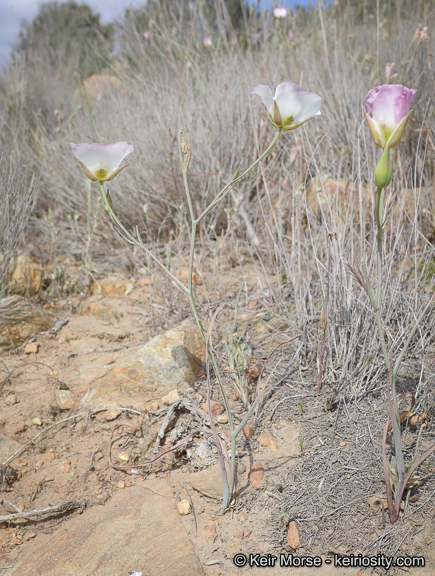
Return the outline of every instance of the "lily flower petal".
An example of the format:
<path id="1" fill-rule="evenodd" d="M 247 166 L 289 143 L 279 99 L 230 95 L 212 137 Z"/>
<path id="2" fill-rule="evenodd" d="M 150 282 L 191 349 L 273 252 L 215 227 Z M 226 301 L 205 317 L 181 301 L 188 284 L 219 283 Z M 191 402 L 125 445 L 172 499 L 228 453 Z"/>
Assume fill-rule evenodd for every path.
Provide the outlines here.
<path id="1" fill-rule="evenodd" d="M 268 111 L 273 107 L 274 99 L 270 87 L 260 84 L 255 87 L 251 92 L 251 94 L 257 94 Z"/>
<path id="2" fill-rule="evenodd" d="M 364 100 L 364 104 L 366 111 L 370 113 L 371 117 L 366 113 L 366 118 L 374 141 L 377 146 L 383 148 L 387 147 L 392 148 L 399 143 L 410 115 L 410 105 L 417 90 L 409 89 L 401 85 L 383 85 L 375 88 L 369 91 Z"/>
<path id="3" fill-rule="evenodd" d="M 319 96 L 290 82 L 286 82 L 279 85 L 276 90 L 274 98 L 269 87 L 263 85 L 259 85 L 253 89 L 251 93 L 259 95 L 262 102 L 267 107 L 269 118 L 274 126 L 286 130 L 293 130 L 310 119 L 321 114 L 320 109 L 322 101 Z"/>
<path id="4" fill-rule="evenodd" d="M 119 142 L 112 144 L 87 143 L 79 144 L 70 143 L 72 152 L 81 165 L 86 176 L 93 181 L 111 181 L 125 166 L 120 166 L 121 163 L 128 154 L 134 152 L 134 147 L 126 142 Z"/>
<path id="5" fill-rule="evenodd" d="M 283 7 L 277 7 L 273 9 L 273 14 L 275 18 L 281 20 L 287 17 L 287 9 Z"/>

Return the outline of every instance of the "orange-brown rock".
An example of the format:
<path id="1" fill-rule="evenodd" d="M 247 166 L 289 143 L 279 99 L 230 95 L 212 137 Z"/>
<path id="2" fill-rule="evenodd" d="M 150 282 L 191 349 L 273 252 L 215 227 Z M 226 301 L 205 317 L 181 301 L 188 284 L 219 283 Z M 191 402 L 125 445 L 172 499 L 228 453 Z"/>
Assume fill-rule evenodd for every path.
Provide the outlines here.
<path id="1" fill-rule="evenodd" d="M 243 433 L 246 438 L 252 437 L 254 434 L 254 428 L 250 425 L 245 425 L 243 428 Z"/>
<path id="2" fill-rule="evenodd" d="M 224 411 L 224 405 L 220 402 L 215 401 L 211 400 L 210 403 L 211 408 L 212 416 L 216 416 L 220 414 Z M 209 413 L 208 403 L 206 402 L 201 405 L 202 410 L 207 414 Z"/>
<path id="3" fill-rule="evenodd" d="M 261 446 L 269 446 L 271 451 L 275 452 L 278 451 L 278 443 L 275 437 L 267 431 L 265 431 L 258 437 L 258 441 Z"/>
<path id="4" fill-rule="evenodd" d="M 295 521 L 289 522 L 287 540 L 289 545 L 294 549 L 300 548 L 301 544 L 301 543 L 298 529 Z"/>
<path id="5" fill-rule="evenodd" d="M 10 274 L 8 275 L 7 282 L 9 285 L 9 291 L 12 293 L 24 296 L 31 296 L 38 293 L 42 282 L 43 270 L 41 262 L 36 258 L 28 254 L 20 252 L 13 260 L 10 267 Z"/>
<path id="6" fill-rule="evenodd" d="M 261 462 L 255 462 L 251 468 L 249 474 L 249 480 L 251 484 L 255 489 L 259 489 L 261 486 L 262 481 L 264 477 L 264 470 Z"/>

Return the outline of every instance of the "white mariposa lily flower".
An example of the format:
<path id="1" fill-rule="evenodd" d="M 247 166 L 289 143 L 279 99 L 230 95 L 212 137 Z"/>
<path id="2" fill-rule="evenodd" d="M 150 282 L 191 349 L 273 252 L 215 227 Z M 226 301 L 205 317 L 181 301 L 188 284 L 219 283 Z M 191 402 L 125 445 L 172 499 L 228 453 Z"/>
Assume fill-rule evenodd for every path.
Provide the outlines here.
<path id="1" fill-rule="evenodd" d="M 111 180 L 127 165 L 119 166 L 126 156 L 134 151 L 134 147 L 126 142 L 119 142 L 111 144 L 87 143 L 78 144 L 70 143 L 71 151 L 79 162 L 85 174 L 90 180 L 102 182 Z"/>
<path id="2" fill-rule="evenodd" d="M 274 126 L 286 130 L 293 130 L 312 118 L 321 114 L 320 110 L 322 101 L 319 96 L 290 82 L 286 82 L 279 85 L 276 89 L 275 96 L 273 96 L 270 87 L 263 85 L 258 85 L 252 90 L 251 94 L 257 94 L 267 109 L 269 118 Z"/>
<path id="3" fill-rule="evenodd" d="M 287 14 L 287 9 L 283 7 L 277 7 L 273 9 L 273 14 L 276 19 L 282 20 L 286 18 Z"/>

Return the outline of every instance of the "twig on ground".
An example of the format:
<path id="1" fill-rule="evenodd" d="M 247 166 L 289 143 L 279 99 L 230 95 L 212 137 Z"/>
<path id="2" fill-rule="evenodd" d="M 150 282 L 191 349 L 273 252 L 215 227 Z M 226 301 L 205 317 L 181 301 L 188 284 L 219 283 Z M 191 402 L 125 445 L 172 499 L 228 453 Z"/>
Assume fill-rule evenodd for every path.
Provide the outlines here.
<path id="1" fill-rule="evenodd" d="M 4 516 L 0 516 L 0 522 L 9 522 L 13 520 L 29 518 L 36 516 L 40 517 L 54 514 L 65 513 L 79 508 L 83 511 L 86 507 L 86 503 L 82 500 L 68 500 L 55 505 L 49 505 L 48 507 L 40 509 L 28 511 L 29 512 L 19 512 Z"/>
<path id="2" fill-rule="evenodd" d="M 40 334 L 44 335 L 47 334 L 55 334 L 65 326 L 69 322 L 69 318 L 68 317 L 64 317 L 54 325 L 54 327 L 49 330 L 40 332 Z"/>
<path id="3" fill-rule="evenodd" d="M 198 533 L 197 530 L 197 521 L 193 503 L 192 499 L 188 490 L 185 487 L 185 490 L 189 499 L 191 505 L 194 522 L 195 528 L 195 535 L 196 537 Z"/>
<path id="4" fill-rule="evenodd" d="M 157 453 L 160 447 L 162 441 L 166 433 L 166 431 L 170 423 L 172 416 L 175 411 L 179 406 L 183 399 L 179 398 L 179 399 L 175 401 L 169 406 L 168 411 L 166 415 L 159 431 L 157 435 L 153 452 Z"/>
<path id="5" fill-rule="evenodd" d="M 21 511 L 16 505 L 10 502 L 3 499 L 0 499 L 0 505 L 6 504 L 7 505 L 8 505 L 14 509 L 15 509 L 16 512 L 20 513 Z"/>
<path id="6" fill-rule="evenodd" d="M 153 489 L 146 485 L 144 487 L 155 494 L 164 497 L 173 498 L 173 496 L 169 495 L 163 494 L 154 490 Z"/>
<path id="7" fill-rule="evenodd" d="M 190 412 L 198 420 L 200 424 L 208 426 L 209 424 L 209 418 L 207 414 L 203 411 L 184 399 L 180 398 L 171 404 L 167 409 L 167 414 L 162 424 L 157 436 L 154 449 L 154 453 L 158 453 L 157 452 L 166 433 L 166 431 L 170 423 L 172 416 L 176 409 L 180 408 L 184 408 Z"/>
<path id="8" fill-rule="evenodd" d="M 119 351 L 133 347 L 139 346 L 145 344 L 148 340 L 141 340 L 141 341 L 111 348 L 101 349 L 95 349 L 85 352 L 68 352 L 59 354 L 59 356 L 74 356 L 74 357 L 92 354 L 110 352 L 114 352 Z"/>

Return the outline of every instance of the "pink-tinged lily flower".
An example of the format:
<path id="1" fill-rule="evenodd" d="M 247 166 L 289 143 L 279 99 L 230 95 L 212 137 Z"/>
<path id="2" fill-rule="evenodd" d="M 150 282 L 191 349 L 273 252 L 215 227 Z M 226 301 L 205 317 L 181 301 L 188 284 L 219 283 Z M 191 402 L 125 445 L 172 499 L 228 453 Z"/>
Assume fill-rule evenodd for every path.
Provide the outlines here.
<path id="1" fill-rule="evenodd" d="M 120 166 L 121 163 L 128 154 L 134 152 L 134 147 L 126 142 L 118 142 L 113 144 L 86 143 L 78 144 L 70 143 L 71 151 L 79 162 L 85 174 L 90 180 L 102 182 L 112 180 L 126 165 Z"/>
<path id="2" fill-rule="evenodd" d="M 212 45 L 212 38 L 207 36 L 203 38 L 203 45 L 206 47 L 211 47 Z"/>
<path id="3" fill-rule="evenodd" d="M 282 20 L 286 18 L 287 14 L 287 9 L 282 7 L 277 7 L 273 9 L 273 14 L 276 19 Z"/>
<path id="4" fill-rule="evenodd" d="M 428 39 L 427 31 L 427 27 L 422 27 L 421 24 L 417 27 L 415 34 L 414 35 L 414 40 L 421 41 L 427 39 Z"/>
<path id="5" fill-rule="evenodd" d="M 149 30 L 145 30 L 143 34 L 144 38 L 147 39 L 150 37 L 151 33 Z"/>
<path id="6" fill-rule="evenodd" d="M 401 85 L 381 85 L 369 91 L 364 100 L 365 111 L 364 112 L 372 137 L 376 145 L 382 149 L 395 147 L 400 141 L 411 113 L 410 108 L 411 102 L 417 90 L 409 89 Z"/>
<path id="7" fill-rule="evenodd" d="M 312 118 L 321 114 L 320 110 L 322 101 L 319 96 L 290 82 L 279 84 L 273 97 L 270 87 L 263 85 L 258 85 L 252 90 L 251 94 L 257 94 L 268 111 L 269 119 L 276 128 L 282 128 L 285 130 L 293 130 Z"/>

